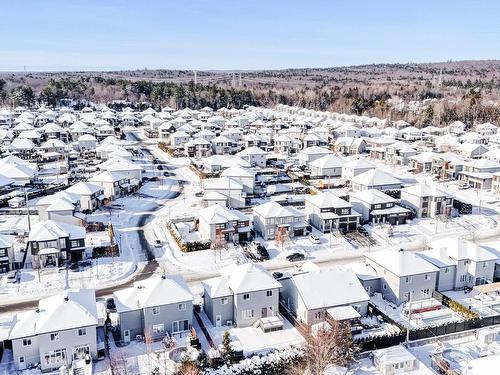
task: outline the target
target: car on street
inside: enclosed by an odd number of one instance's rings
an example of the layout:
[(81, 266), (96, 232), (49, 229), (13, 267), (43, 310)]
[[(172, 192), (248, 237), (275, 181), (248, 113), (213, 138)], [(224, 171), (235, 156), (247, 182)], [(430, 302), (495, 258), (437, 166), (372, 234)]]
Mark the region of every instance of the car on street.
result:
[(273, 272), (273, 274), (272, 274), (275, 279), (281, 279), (279, 278), (283, 277), (283, 273), (281, 272), (275, 271), (277, 272)]
[(308, 237), (310, 242), (314, 244), (320, 244), (321, 242), (320, 238), (318, 237), (320, 236), (313, 235), (309, 235), (309, 237)]
[(13, 270), (15, 271), (10, 271), (7, 275), (7, 282), (10, 283), (16, 283), (19, 281), (20, 275), (18, 270)]
[(291, 262), (300, 261), (304, 260), (305, 258), (304, 254), (295, 252), (297, 253), (295, 253), (291, 254), (286, 257), (287, 260)]
[(365, 236), (369, 236), (369, 233), (364, 227), (360, 226), (357, 229), (358, 233), (359, 233)]

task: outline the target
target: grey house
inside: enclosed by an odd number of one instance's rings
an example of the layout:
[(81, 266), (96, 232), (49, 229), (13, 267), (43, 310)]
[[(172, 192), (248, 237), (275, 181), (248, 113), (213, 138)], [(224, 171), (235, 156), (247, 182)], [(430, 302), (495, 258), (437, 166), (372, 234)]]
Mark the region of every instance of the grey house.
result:
[(466, 287), (471, 288), (475, 286), (493, 282), (495, 270), (495, 265), (498, 260), (497, 254), (490, 251), (484, 247), (459, 237), (455, 237), (432, 241), (429, 245), (432, 250), (421, 252), (425, 259), (440, 268), (438, 284), (438, 290), (451, 290), (462, 289)]
[(289, 308), (299, 321), (309, 325), (315, 324), (324, 321), (328, 313), (332, 316), (337, 316), (336, 312), (341, 311), (344, 318), (350, 319), (366, 315), (369, 300), (369, 296), (362, 285), (355, 273), (351, 271), (333, 268), (331, 269), (313, 271), (282, 278), (280, 281), (283, 285), (280, 296), (282, 303)]
[(254, 228), (256, 232), (262, 236), (265, 240), (274, 239), (276, 235), (279, 231), (282, 231), (291, 237), (296, 236), (301, 236), (305, 234), (306, 224), (304, 220), (306, 214), (292, 207), (285, 207), (273, 201), (271, 201), (260, 205), (253, 208), (254, 219)]
[(96, 332), (99, 321), (94, 290), (67, 290), (62, 294), (40, 300), (36, 310), (17, 313), (14, 320), (14, 324), (9, 334), (9, 338), (12, 343), (15, 370), (22, 370), (28, 368), (30, 364), (40, 363), (42, 372), (51, 371), (57, 371), (62, 365), (70, 366), (73, 361), (84, 358), (88, 354), (92, 359), (97, 359), (97, 351), (104, 349), (104, 343), (99, 340)]
[(404, 251), (379, 251), (365, 254), (365, 262), (369, 265), (374, 268), (377, 274), (382, 277), (380, 291), (385, 298), (398, 305), (411, 299), (415, 301), (430, 298), (436, 287), (436, 282), (439, 270), (438, 268), (421, 257), (413, 253)]
[(14, 237), (9, 235), (0, 235), (0, 274), (6, 272), (10, 271), (13, 267), (14, 261), (15, 260), (14, 253), (13, 243), (14, 241)]
[(417, 184), (401, 190), (401, 202), (416, 210), (418, 217), (426, 218), (427, 217), (435, 218), (440, 215), (450, 216), (453, 205), (453, 198), (445, 192), (433, 186), (429, 186), (425, 184)]
[(232, 265), (221, 270), (221, 276), (209, 279), (202, 282), (204, 289), (204, 311), (214, 326), (229, 325), (235, 325), (239, 327), (247, 327), (260, 320), (277, 316), (279, 308), (279, 292), (281, 284), (277, 281), (262, 267), (254, 264), (245, 264), (241, 265)]
[(150, 335), (153, 340), (161, 339), (167, 335), (181, 335), (189, 330), (192, 326), (193, 308), (193, 295), (183, 278), (179, 276), (161, 276), (134, 283), (133, 287), (118, 291), (113, 294), (118, 314), (118, 323), (121, 340), (126, 343), (140, 336)]
[(350, 201), (354, 209), (362, 214), (362, 218), (364, 222), (377, 223), (388, 223), (392, 225), (404, 224), (406, 221), (410, 212), (409, 210), (398, 205), (396, 199), (379, 190), (373, 189), (350, 193)]

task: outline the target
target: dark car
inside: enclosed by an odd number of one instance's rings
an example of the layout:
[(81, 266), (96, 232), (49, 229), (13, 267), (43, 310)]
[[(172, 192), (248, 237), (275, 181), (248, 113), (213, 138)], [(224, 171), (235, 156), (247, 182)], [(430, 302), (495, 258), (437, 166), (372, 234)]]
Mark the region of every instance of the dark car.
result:
[(358, 233), (359, 233), (365, 236), (369, 236), (369, 233), (364, 227), (360, 226), (357, 229)]
[(261, 245), (260, 245), (258, 246), (257, 246), (256, 250), (261, 259), (265, 260), (269, 260), (270, 258), (268, 251), (267, 252), (266, 248)]
[(287, 256), (286, 259), (291, 262), (300, 261), (304, 260), (305, 258), (304, 254), (300, 253), (294, 253)]
[(113, 298), (108, 298), (106, 301), (106, 309), (111, 312), (116, 312), (116, 307), (115, 302)]
[(279, 278), (283, 277), (283, 273), (281, 272), (275, 272), (272, 274), (275, 279), (281, 279)]

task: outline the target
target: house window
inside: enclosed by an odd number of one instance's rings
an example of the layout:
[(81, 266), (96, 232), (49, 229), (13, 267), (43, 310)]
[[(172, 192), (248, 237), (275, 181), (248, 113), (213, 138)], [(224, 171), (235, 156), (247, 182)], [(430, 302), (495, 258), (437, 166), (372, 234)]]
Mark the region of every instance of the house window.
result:
[(266, 293), (267, 297), (268, 297), (272, 296), (273, 292), (272, 294), (272, 290), (268, 290)]
[(66, 349), (57, 349), (59, 350), (50, 351), (45, 353), (44, 356), (45, 364), (48, 365), (54, 364), (58, 364), (65, 361), (66, 359)]
[(488, 265), (487, 262), (483, 262), (482, 266), (483, 268), (487, 268)]
[(85, 355), (90, 353), (90, 350), (88, 345), (81, 345), (73, 347), (73, 360), (76, 360), (85, 358)]
[(343, 215), (347, 215), (349, 214), (349, 210), (348, 208), (346, 209), (341, 209), (341, 214)]
[(176, 321), (172, 322), (172, 332), (175, 333), (186, 331), (189, 329), (189, 321), (187, 320), (179, 320), (181, 321)]
[(449, 273), (449, 268), (445, 268), (444, 271), (445, 273)]
[(242, 319), (245, 319), (254, 318), (254, 311), (253, 309), (249, 309), (247, 310), (243, 310), (242, 313)]
[(431, 275), (430, 274), (426, 274), (424, 278), (426, 279), (424, 280), (430, 280), (431, 279)]
[(387, 290), (387, 284), (384, 284), (383, 287), (384, 290)]
[(314, 315), (314, 319), (318, 320), (321, 319), (322, 313), (321, 315), (321, 311), (317, 311), (319, 312), (315, 312)]
[(243, 300), (248, 300), (249, 298), (249, 294), (247, 293), (248, 294), (243, 294)]
[(31, 346), (31, 339), (23, 339), (23, 346)]
[(160, 313), (160, 307), (153, 307), (152, 310), (152, 315), (159, 315)]
[(50, 339), (51, 341), (55, 341), (59, 340), (59, 333), (51, 333), (50, 335)]
[(381, 209), (381, 204), (375, 204), (374, 207), (374, 209)]
[(152, 333), (155, 335), (164, 333), (164, 324), (157, 324), (152, 326)]
[(80, 245), (80, 241), (76, 240), (72, 240), (71, 242), (71, 246), (72, 248), (77, 247), (81, 246)]
[(405, 283), (411, 283), (411, 277), (405, 277)]
[(430, 294), (430, 290), (428, 288), (421, 290), (422, 297), (423, 296), (429, 296)]
[(181, 303), (179, 304), (178, 305), (178, 309), (179, 311), (183, 311), (186, 310), (186, 303)]
[(79, 329), (78, 330), (78, 336), (85, 336), (87, 332), (86, 329), (87, 328), (81, 328)]
[(228, 303), (228, 298), (226, 297), (222, 298), (221, 299), (221, 305), (227, 305)]

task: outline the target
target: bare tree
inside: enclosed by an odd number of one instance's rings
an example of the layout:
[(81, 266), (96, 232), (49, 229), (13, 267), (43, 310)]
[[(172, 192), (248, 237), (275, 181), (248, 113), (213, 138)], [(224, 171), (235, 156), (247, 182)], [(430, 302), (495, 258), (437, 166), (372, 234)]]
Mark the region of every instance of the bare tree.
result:
[(151, 333), (149, 330), (145, 330), (144, 333), (144, 341), (146, 348), (147, 362), (148, 370), (148, 374), (152, 374), (151, 356), (153, 351), (152, 348), (153, 338)]
[(203, 373), (202, 372), (199, 366), (193, 361), (185, 361), (181, 363), (181, 364), (178, 371), (178, 375), (200, 375)]
[(109, 359), (110, 367), (112, 375), (127, 375), (127, 361), (126, 354), (123, 348), (116, 347), (112, 352), (110, 349)]
[(223, 258), (221, 257), (222, 250), (223, 250), (227, 248), (227, 242), (224, 238), (223, 236), (218, 235), (211, 245), (211, 249), (214, 251), (215, 261), (216, 263), (217, 259), (217, 253), (219, 253), (219, 259)]
[(289, 240), (289, 238), (288, 231), (286, 227), (279, 227), (277, 230), (275, 237), (276, 244), (281, 247), (282, 252), (285, 245)]
[(330, 328), (326, 324), (315, 330), (309, 328), (304, 347), (304, 353), (301, 368), (305, 373), (313, 375), (322, 375), (328, 367), (332, 365), (343, 366), (349, 365), (353, 360), (357, 349), (353, 342), (349, 323), (330, 320)]

